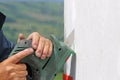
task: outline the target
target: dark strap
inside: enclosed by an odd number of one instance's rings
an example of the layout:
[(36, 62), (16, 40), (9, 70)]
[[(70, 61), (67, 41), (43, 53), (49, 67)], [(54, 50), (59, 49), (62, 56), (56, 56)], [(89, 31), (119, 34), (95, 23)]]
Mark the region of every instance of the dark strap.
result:
[(2, 13), (0, 11), (0, 31), (4, 23), (6, 16)]

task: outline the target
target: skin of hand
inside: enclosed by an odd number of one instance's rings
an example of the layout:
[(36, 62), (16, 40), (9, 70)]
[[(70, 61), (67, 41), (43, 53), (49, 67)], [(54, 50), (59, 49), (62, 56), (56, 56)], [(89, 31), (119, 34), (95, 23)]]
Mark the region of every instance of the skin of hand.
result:
[[(52, 52), (53, 45), (52, 44), (51, 40), (48, 39), (42, 36), (37, 32), (34, 32), (30, 34), (27, 38), (27, 40), (32, 40), (32, 46), (34, 50), (35, 48), (35, 52), (36, 56), (42, 59), (44, 59), (51, 56)], [(19, 34), (18, 41), (23, 40), (21, 39), (25, 39), (24, 35), (23, 34)]]
[(18, 62), (20, 61), (20, 60), (25, 57), (33, 53), (33, 49), (31, 48), (27, 48), (29, 49), (26, 49), (22, 51), (21, 51), (14, 55), (7, 58), (7, 59), (0, 63), (0, 80), (26, 80), (26, 77), (28, 73), (26, 67), (26, 65)]

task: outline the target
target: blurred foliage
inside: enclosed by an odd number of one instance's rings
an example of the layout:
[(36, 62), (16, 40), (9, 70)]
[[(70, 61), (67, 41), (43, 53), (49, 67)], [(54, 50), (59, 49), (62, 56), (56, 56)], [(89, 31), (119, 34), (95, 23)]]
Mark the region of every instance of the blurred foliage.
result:
[(38, 32), (42, 35), (47, 37), (48, 35), (53, 34), (58, 38), (58, 39), (63, 40), (63, 35), (64, 31), (63, 26), (64, 26), (63, 15), (63, 3), (51, 2), (2, 2), (4, 3), (0, 3), (0, 11), (4, 13), (6, 16), (6, 21), (3, 28), (5, 33), (5, 34), (9, 40), (14, 41), (16, 41), (18, 34), (21, 33), (26, 34), (24, 35), (29, 36), (27, 35), (33, 32)]
[[(1, 2), (0, 5), (0, 11), (6, 15), (6, 21), (3, 28), (4, 33), (8, 39), (16, 43), (17, 38), (19, 34), (19, 33), (23, 33), (26, 37), (31, 33), (34, 32), (38, 32), (42, 35), (46, 37), (47, 37), (51, 34), (55, 35), (59, 40), (63, 40), (64, 28), (63, 29), (64, 24), (63, 17), (63, 6), (64, 8), (63, 2), (32, 2)], [(61, 73), (56, 76), (55, 80), (62, 80), (61, 78), (62, 74)]]

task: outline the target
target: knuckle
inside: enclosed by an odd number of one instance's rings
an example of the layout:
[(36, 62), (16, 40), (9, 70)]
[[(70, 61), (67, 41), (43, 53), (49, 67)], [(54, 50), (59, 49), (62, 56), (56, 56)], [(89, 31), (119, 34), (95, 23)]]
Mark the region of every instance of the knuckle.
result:
[(48, 44), (52, 46), (52, 41), (48, 39), (46, 40)]
[(42, 55), (41, 58), (44, 59), (47, 57), (44, 55)]
[(22, 80), (28, 80), (25, 78), (21, 78), (23, 79), (19, 79)]
[(23, 79), (19, 79), (22, 80), (28, 80), (25, 78), (21, 78)]
[(44, 41), (45, 40), (47, 40), (45, 38), (41, 36), (41, 38), (40, 39)]
[(52, 49), (49, 50), (49, 55), (53, 54), (52, 53)]
[(42, 43), (46, 42), (45, 41), (45, 40), (42, 36), (40, 39), (41, 44)]
[(33, 32), (34, 35), (39, 35), (39, 33), (37, 32)]
[(49, 44), (47, 42), (45, 45), (46, 50), (49, 46)]
[(28, 71), (25, 71), (25, 75), (27, 76), (28, 75)]
[(47, 51), (45, 49), (43, 52), (43, 56), (47, 55)]
[(28, 67), (24, 64), (22, 64), (22, 68), (26, 70), (27, 68)]
[(5, 68), (7, 72), (9, 72), (10, 73), (14, 71), (16, 69), (12, 66), (6, 66), (6, 68)]
[(35, 52), (40, 53), (42, 53), (42, 51), (43, 50), (39, 49)]
[(36, 52), (42, 52), (42, 47), (40, 47), (42, 46), (38, 47)]
[(48, 42), (50, 42), (50, 40), (48, 39), (44, 39)]
[(10, 77), (12, 77), (12, 78), (16, 76), (16, 74), (17, 73), (14, 72), (10, 73)]
[(53, 50), (52, 48), (49, 48), (49, 54), (52, 54)]
[(45, 43), (46, 48), (47, 46), (48, 48), (50, 44), (47, 40)]
[(37, 45), (37, 42), (33, 42), (32, 45)]

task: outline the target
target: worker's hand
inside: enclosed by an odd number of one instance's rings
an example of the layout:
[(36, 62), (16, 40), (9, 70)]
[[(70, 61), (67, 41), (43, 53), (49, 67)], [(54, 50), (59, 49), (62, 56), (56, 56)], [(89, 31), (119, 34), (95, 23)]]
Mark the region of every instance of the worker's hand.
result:
[(26, 77), (28, 73), (26, 69), (26, 65), (24, 64), (19, 63), (20, 60), (25, 57), (31, 54), (32, 52), (33, 54), (33, 49), (29, 48), (27, 49), (26, 49), (14, 55), (7, 58), (7, 59), (0, 63), (0, 80), (26, 80)]
[[(51, 40), (48, 39), (42, 36), (37, 32), (34, 32), (30, 34), (27, 39), (30, 40), (32, 40), (32, 46), (36, 51), (35, 52), (36, 56), (42, 59), (45, 59), (46, 57), (50, 57), (52, 52), (52, 47), (53, 49), (52, 45), (53, 47)], [(18, 41), (25, 38), (23, 34), (20, 34), (18, 40)]]

